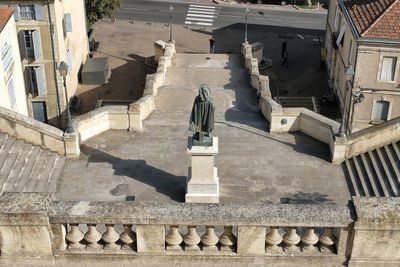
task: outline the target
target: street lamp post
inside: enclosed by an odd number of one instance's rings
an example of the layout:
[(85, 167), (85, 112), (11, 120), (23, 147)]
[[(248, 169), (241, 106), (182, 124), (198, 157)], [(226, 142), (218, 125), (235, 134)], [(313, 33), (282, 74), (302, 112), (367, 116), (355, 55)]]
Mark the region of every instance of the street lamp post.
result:
[(69, 105), (69, 101), (67, 91), (66, 81), (66, 77), (68, 73), (68, 67), (69, 67), (67, 63), (63, 61), (61, 61), (58, 68), (60, 75), (63, 79), (63, 85), (65, 93), (66, 103), (67, 122), (67, 126), (65, 130), (66, 133), (73, 133), (74, 131), (73, 127), (72, 122)]
[(174, 9), (172, 5), (171, 5), (169, 9), (170, 15), (169, 19), (170, 35), (169, 42), (172, 42), (173, 38), (172, 40), (172, 13)]
[(345, 137), (345, 132), (344, 128), (345, 126), (346, 114), (345, 110), (346, 106), (346, 102), (347, 96), (349, 89), (351, 89), (352, 81), (354, 75), (354, 71), (352, 66), (350, 65), (346, 67), (345, 71), (346, 81), (346, 85), (344, 99), (343, 104), (342, 119), (339, 130), (337, 136), (340, 137)]
[(245, 43), (249, 42), (248, 41), (247, 38), (247, 29), (248, 15), (250, 11), (249, 8), (246, 8), (245, 11)]

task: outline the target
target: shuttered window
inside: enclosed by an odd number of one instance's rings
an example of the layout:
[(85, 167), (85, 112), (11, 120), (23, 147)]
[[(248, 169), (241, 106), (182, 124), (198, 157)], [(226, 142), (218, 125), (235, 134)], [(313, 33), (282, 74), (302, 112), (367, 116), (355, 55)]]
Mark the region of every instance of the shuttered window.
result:
[(7, 84), (8, 91), (9, 95), (10, 105), (12, 108), (15, 107), (16, 103), (16, 99), (14, 85), (13, 80), (11, 77)]
[(394, 81), (395, 75), (395, 71), (397, 62), (397, 58), (395, 57), (383, 57), (382, 64), (382, 66), (380, 76), (380, 80), (385, 81)]
[(34, 4), (36, 5), (12, 5), (12, 7), (14, 11), (14, 17), (16, 21), (21, 20), (37, 20), (39, 21), (44, 19), (43, 8), (43, 6), (38, 4)]
[(336, 41), (336, 45), (339, 46), (340, 43), (341, 45), (345, 32), (346, 28), (346, 24), (344, 22), (341, 26), (340, 31), (338, 37)]
[(388, 117), (390, 102), (381, 100), (383, 101), (376, 101), (373, 108), (372, 119), (372, 121), (377, 122), (387, 121)]
[(44, 72), (44, 68), (43, 66), (39, 66), (37, 67), (28, 67), (26, 73), (26, 77), (29, 89), (29, 93), (32, 94), (32, 97), (45, 95), (47, 91), (46, 88), (45, 76)]
[(24, 30), (19, 33), (20, 49), (22, 58), (30, 59), (35, 61), (40, 60), (42, 55), (41, 52), (41, 48), (40, 31), (38, 30)]
[(64, 32), (65, 34), (69, 32), (72, 32), (72, 22), (71, 15), (70, 13), (66, 13), (65, 12), (63, 21), (64, 23)]
[(7, 70), (11, 65), (13, 61), (12, 48), (10, 44), (9, 38), (7, 35), (6, 41), (1, 44), (0, 47), (1, 57), (4, 71), (8, 71)]
[(71, 51), (69, 48), (66, 53), (66, 62), (68, 66), (68, 73), (70, 73), (72, 66), (72, 58)]

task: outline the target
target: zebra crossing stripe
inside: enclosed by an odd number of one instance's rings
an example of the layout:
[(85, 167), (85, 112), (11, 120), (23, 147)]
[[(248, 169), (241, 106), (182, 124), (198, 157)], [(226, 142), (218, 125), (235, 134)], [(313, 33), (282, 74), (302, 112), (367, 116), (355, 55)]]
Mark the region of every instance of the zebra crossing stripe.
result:
[(218, 12), (220, 8), (216, 9), (218, 8), (211, 6), (193, 5), (190, 5), (187, 12), (186, 17), (185, 24), (188, 25), (212, 26), (213, 22), (214, 19), (218, 17)]

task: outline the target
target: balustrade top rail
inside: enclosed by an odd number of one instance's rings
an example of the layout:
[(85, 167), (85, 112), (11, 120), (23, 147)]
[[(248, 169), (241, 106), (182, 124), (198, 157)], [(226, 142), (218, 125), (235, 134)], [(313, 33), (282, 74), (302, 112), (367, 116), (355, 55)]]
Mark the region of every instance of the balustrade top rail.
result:
[(75, 202), (55, 201), (49, 211), (49, 218), (51, 223), (88, 223), (133, 224), (161, 224), (212, 225), (261, 225), (276, 226), (339, 227), (345, 227), (354, 221), (354, 213), (351, 207), (343, 205), (323, 204), (316, 205), (308, 204), (261, 204), (257, 203), (241, 204), (219, 204), (155, 203), (113, 202)]

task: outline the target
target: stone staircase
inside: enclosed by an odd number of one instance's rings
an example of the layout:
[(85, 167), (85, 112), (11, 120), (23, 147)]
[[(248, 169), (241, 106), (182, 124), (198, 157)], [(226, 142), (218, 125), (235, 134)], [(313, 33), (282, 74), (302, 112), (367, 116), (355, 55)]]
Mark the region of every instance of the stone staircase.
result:
[(347, 180), (352, 194), (356, 196), (387, 197), (396, 197), (400, 196), (400, 141), (387, 145), (385, 145), (372, 151), (358, 155), (346, 160), (342, 165), (345, 170), (347, 170)]
[(7, 192), (56, 192), (57, 182), (61, 174), (65, 159), (64, 157), (37, 146), (25, 142), (17, 139), (6, 134), (0, 133), (0, 193)]

